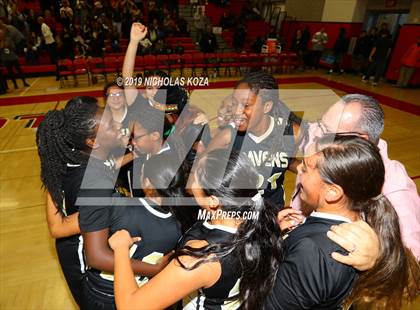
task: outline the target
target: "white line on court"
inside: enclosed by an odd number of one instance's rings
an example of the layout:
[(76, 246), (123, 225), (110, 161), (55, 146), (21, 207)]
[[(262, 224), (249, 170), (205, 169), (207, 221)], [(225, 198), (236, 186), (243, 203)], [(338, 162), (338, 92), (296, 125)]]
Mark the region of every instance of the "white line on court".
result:
[(23, 151), (36, 150), (37, 148), (35, 145), (34, 147), (30, 147), (24, 148), (14, 149), (4, 150), (0, 151), (0, 154), (5, 154), (10, 153)]
[(19, 96), (22, 96), (26, 94), (32, 87), (40, 78), (41, 77), (39, 77), (35, 79), (35, 81), (30, 84), (30, 86), (25, 89)]

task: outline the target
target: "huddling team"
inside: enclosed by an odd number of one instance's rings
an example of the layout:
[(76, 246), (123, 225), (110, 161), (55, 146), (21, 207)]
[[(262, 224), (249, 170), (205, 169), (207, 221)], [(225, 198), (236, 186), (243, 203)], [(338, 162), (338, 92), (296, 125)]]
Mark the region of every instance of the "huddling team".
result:
[[(51, 234), (56, 240), (57, 253), (63, 273), (74, 299), (81, 309), (164, 309), (169, 307), (191, 309), (338, 309), (364, 299), (373, 300), (385, 307), (398, 309), (403, 300), (410, 302), (419, 294), (420, 220), (420, 200), (414, 184), (401, 164), (388, 158), (386, 142), (380, 138), (384, 127), (384, 112), (373, 98), (358, 94), (346, 95), (328, 109), (317, 123), (308, 123), (300, 119), (280, 101), (277, 81), (270, 75), (259, 71), (250, 73), (238, 82), (232, 94), (221, 103), (217, 116), (218, 128), (211, 136), (205, 113), (189, 103), (187, 92), (182, 87), (149, 85), (143, 93), (131, 86), (122, 87), (112, 82), (105, 87), (106, 108), (102, 108), (93, 97), (74, 97), (63, 109), (48, 112), (37, 132), (38, 151), (41, 161), (41, 178), (47, 192), (47, 220)], [(140, 24), (133, 24), (123, 68), (123, 77), (132, 76), (138, 43), (148, 30)], [(285, 208), (283, 181), (287, 169), (297, 174), (296, 190), (290, 205), (294, 208)], [(217, 216), (221, 214), (250, 214), (259, 215), (252, 218)], [(152, 71), (151, 77), (162, 78), (165, 73)], [(203, 211), (211, 217), (204, 220), (198, 218)]]

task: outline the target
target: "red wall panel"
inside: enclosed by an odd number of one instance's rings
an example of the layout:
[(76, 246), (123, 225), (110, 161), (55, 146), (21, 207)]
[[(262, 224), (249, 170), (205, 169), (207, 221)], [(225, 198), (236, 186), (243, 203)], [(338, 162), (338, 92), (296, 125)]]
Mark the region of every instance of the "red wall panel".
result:
[[(398, 37), (391, 55), (391, 60), (390, 60), (386, 74), (386, 78), (392, 80), (397, 80), (399, 75), (399, 71), (401, 64), (401, 59), (407, 50), (412, 44), (416, 43), (420, 35), (420, 25), (409, 24), (401, 27)], [(417, 69), (411, 80), (411, 84), (416, 85), (420, 85), (420, 70)]]

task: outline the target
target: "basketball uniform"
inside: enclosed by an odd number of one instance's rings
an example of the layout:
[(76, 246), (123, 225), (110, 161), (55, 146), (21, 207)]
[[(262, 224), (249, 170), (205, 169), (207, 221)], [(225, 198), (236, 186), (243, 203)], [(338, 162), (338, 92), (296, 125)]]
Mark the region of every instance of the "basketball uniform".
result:
[(357, 277), (357, 271), (350, 266), (339, 263), (331, 257), (332, 251), (347, 255), (346, 251), (327, 237), (327, 233), (331, 226), (351, 221), (343, 217), (319, 212), (313, 212), (304, 223), (289, 233), (285, 239), (285, 249), (286, 255), (279, 267), (273, 289), (266, 299), (264, 309), (268, 310), (297, 309), (341, 309), (342, 302), (351, 291), (353, 284)]
[[(109, 197), (115, 194), (113, 180), (113, 170), (108, 161), (102, 161), (91, 156), (88, 165), (72, 164), (68, 163), (65, 175), (63, 179), (63, 186), (64, 198), (62, 210), (63, 215), (70, 215), (79, 212), (79, 224), (83, 232), (86, 227), (86, 222), (90, 220), (95, 220), (97, 214), (91, 214), (97, 212), (98, 208), (90, 208), (90, 206), (80, 206), (79, 196), (104, 197)], [(82, 299), (82, 291), (83, 279), (86, 267), (83, 251), (83, 239), (80, 234), (56, 240), (56, 246), (58, 258), (66, 280), (73, 296), (77, 303), (81, 305)], [(95, 185), (98, 189), (87, 189), (81, 188), (83, 184), (89, 186)]]
[[(128, 196), (129, 188), (130, 186), (127, 179), (127, 175), (133, 164), (132, 161), (119, 168), (120, 169), (118, 174), (117, 183), (117, 187), (122, 191), (126, 191), (126, 195)], [(115, 160), (133, 151), (133, 147), (129, 141), (126, 146), (120, 145), (112, 149), (110, 153), (110, 161), (112, 161), (112, 165), (115, 165)], [(122, 120), (118, 122), (121, 126), (120, 130), (121, 134), (126, 137), (130, 137), (131, 135), (129, 123), (130, 123), (130, 116), (129, 118), (130, 109), (128, 106)]]
[[(127, 198), (128, 205), (118, 206), (114, 206), (110, 212), (110, 235), (119, 230), (123, 229), (128, 230), (131, 236), (139, 236), (142, 238), (141, 242), (134, 244), (130, 250), (131, 258), (155, 265), (159, 259), (169, 252), (174, 249), (181, 235), (181, 227), (174, 215), (169, 210), (159, 206), (149, 200), (142, 198)], [(114, 275), (91, 268), (87, 270), (84, 286), (84, 293), (87, 294), (84, 303), (85, 309), (115, 309), (114, 290), (113, 284)], [(136, 276), (136, 280), (139, 286), (143, 285), (148, 282), (148, 277)]]
[[(285, 173), (288, 168), (295, 151), (293, 128), (291, 122), (286, 122), (281, 118), (274, 119), (271, 115), (269, 127), (265, 133), (258, 137), (249, 132), (244, 135), (236, 134), (234, 128), (230, 127), (232, 131), (232, 150), (240, 151), (246, 154), (258, 172), (259, 174), (259, 180), (258, 187), (264, 199), (274, 205), (280, 210), (284, 207), (284, 189), (283, 185)], [(272, 148), (277, 145), (276, 149)]]
[[(85, 262), (83, 252), (83, 240), (82, 235), (78, 234), (73, 236), (55, 239), (56, 248), (58, 259), (64, 275), (73, 297), (78, 304), (80, 304), (82, 289), (82, 281), (85, 270)], [(67, 164), (66, 174), (63, 179), (63, 191), (64, 197), (62, 211), (63, 215), (68, 216), (78, 212), (79, 207), (75, 204), (86, 167), (78, 164)]]
[[(184, 308), (184, 310), (195, 310), (210, 309), (208, 310), (238, 309), (240, 306), (239, 300), (235, 298), (239, 293), (239, 286), (241, 273), (239, 267), (235, 263), (232, 253), (219, 259), (221, 266), (221, 275), (219, 279), (215, 284), (208, 288), (201, 288), (198, 292), (198, 296), (191, 300)], [(191, 240), (206, 240), (210, 245), (231, 242), (236, 232), (235, 228), (219, 225), (213, 225), (207, 222), (200, 221), (195, 223), (191, 229), (186, 233), (180, 242), (181, 247)]]

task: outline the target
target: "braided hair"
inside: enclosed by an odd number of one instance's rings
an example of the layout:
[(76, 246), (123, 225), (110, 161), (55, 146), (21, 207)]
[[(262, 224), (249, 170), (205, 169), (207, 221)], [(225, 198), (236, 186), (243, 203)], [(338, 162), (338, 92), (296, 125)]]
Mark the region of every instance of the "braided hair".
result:
[(89, 158), (90, 150), (86, 143), (86, 139), (95, 137), (96, 133), (97, 122), (95, 116), (99, 109), (96, 98), (85, 96), (80, 97), (75, 97), (69, 101), (63, 110), (53, 110), (48, 112), (38, 128), (36, 136), (36, 141), (41, 164), (41, 179), (44, 188), (49, 191), (58, 210), (61, 212), (63, 204), (63, 178), (66, 172), (67, 164), (86, 164)]

